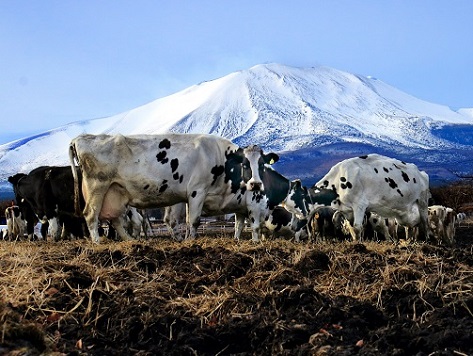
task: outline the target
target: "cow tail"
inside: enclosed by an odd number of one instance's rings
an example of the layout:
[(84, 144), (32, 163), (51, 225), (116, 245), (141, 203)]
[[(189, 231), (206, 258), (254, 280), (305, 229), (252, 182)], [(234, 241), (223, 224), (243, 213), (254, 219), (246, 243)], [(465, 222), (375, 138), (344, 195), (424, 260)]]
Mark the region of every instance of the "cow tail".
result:
[(75, 212), (77, 216), (81, 216), (82, 214), (80, 207), (80, 201), (79, 180), (77, 168), (75, 164), (75, 160), (79, 161), (76, 153), (75, 146), (73, 142), (72, 141), (69, 147), (69, 157), (73, 176), (74, 182), (74, 202)]

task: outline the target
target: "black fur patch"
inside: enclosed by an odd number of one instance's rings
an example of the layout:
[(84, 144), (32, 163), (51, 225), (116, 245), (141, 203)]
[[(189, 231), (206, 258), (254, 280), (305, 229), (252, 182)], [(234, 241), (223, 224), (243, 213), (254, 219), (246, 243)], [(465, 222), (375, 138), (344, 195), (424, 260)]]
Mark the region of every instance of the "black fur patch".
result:
[(400, 190), (401, 189), (397, 189), (398, 194), (402, 197), (404, 196)]
[(391, 178), (387, 178), (387, 181), (389, 185), (392, 189), (394, 189), (398, 187), (397, 183)]
[(158, 162), (160, 162), (164, 164), (162, 161), (165, 159), (167, 160), (166, 155), (167, 157), (167, 152), (165, 151), (160, 151), (156, 156)]
[(194, 191), (191, 193), (191, 197), (194, 198), (196, 197), (197, 193), (198, 192)]
[(408, 174), (403, 171), (402, 172), (402, 177), (405, 182), (409, 182), (410, 180), (409, 176), (408, 175)]
[(172, 159), (170, 163), (173, 174), (177, 169), (179, 165), (179, 162), (178, 158), (173, 158), (175, 159)]
[(159, 190), (160, 193), (163, 193), (168, 187), (168, 186), (165, 182), (167, 181), (164, 181)]
[(211, 184), (212, 185), (214, 185), (218, 177), (224, 173), (225, 169), (226, 168), (222, 165), (218, 165), (220, 166), (214, 166), (211, 170), (212, 175), (213, 173), (213, 180)]
[(413, 183), (416, 183), (416, 178), (413, 178)]
[(374, 168), (375, 173), (379, 174), (377, 173), (379, 173), (377, 168)]
[(390, 171), (385, 167), (383, 167), (383, 170), (387, 173)]
[(340, 177), (340, 181), (342, 182), (346, 182), (346, 178), (344, 177)]
[(239, 151), (226, 155), (225, 168), (224, 167), (225, 175), (225, 183), (228, 183), (230, 180), (231, 188), (231, 192), (235, 195), (240, 188), (240, 182), (242, 181), (240, 157), (239, 155)]
[(180, 177), (179, 178), (179, 173), (177, 172), (173, 174), (173, 178), (174, 180), (178, 180)]
[(362, 159), (366, 159), (369, 157), (366, 155), (362, 155), (364, 156), (360, 156), (358, 157)]
[(165, 149), (169, 149), (171, 146), (171, 144), (169, 140), (167, 139), (163, 139), (159, 144), (159, 146), (158, 147), (162, 149), (164, 148)]
[(179, 183), (182, 183), (183, 181), (183, 175), (181, 175), (179, 179)]
[(145, 185), (143, 189), (146, 190), (149, 188), (149, 184)]

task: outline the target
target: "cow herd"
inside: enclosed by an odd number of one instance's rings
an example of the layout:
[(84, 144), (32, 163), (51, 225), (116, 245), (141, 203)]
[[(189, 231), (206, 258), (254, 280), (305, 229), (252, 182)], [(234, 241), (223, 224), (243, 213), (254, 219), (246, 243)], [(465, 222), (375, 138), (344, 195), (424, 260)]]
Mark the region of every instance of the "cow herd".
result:
[(176, 225), (186, 222), (185, 238), (194, 238), (202, 216), (235, 215), (234, 238), (239, 240), (246, 221), (250, 226), (253, 242), (259, 241), (266, 232), (277, 234), (287, 231), (298, 241), (307, 237), (315, 240), (351, 238), (355, 240), (367, 239), (369, 227), (375, 239), (383, 239), (398, 242), (398, 225), (404, 228), (406, 239), (452, 244), (454, 236), (454, 213), (451, 209), (440, 206), (428, 206), (430, 196), (428, 175), (412, 164), (375, 154), (347, 159), (337, 164), (318, 182), (310, 188), (304, 187), (299, 180), (289, 180), (271, 167), (280, 157), (274, 153), (266, 153), (257, 145), (241, 147), (226, 139), (214, 135), (173, 133), (160, 135), (80, 135), (71, 141), (69, 149), (70, 167), (39, 167), (27, 174), (19, 173), (7, 179), (13, 186), (17, 206), (7, 208), (6, 213), (10, 238), (27, 234), (30, 238), (38, 221), (49, 227), (49, 234), (56, 240), (71, 234), (77, 237), (88, 236), (95, 244), (101, 241), (101, 221), (108, 221), (123, 241), (139, 237), (142, 219), (136, 209), (165, 208), (165, 220), (178, 240)]

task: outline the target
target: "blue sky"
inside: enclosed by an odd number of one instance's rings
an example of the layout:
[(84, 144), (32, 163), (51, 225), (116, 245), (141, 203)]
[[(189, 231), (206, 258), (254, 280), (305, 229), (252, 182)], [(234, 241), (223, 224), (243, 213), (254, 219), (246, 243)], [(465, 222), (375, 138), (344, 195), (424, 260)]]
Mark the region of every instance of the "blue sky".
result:
[(58, 127), (74, 121), (110, 116), (136, 107), (203, 81), (214, 79), (257, 64), (273, 62), (299, 67), (323, 65), (357, 74), (374, 76), (395, 87), (419, 98), (455, 108), (473, 107), (473, 48), (471, 38), (473, 34), (473, 0), (412, 0), (320, 1), (316, 0), (298, 1), (266, 0), (185, 1), (57, 0), (0, 0), (0, 144)]

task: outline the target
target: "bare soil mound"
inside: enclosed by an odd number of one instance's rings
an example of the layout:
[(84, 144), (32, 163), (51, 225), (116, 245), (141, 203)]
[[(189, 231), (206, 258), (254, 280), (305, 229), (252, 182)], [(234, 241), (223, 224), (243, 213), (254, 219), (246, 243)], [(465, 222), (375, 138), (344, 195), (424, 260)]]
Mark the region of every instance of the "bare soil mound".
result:
[(0, 309), (1, 333), (0, 354), (20, 355), (58, 354), (79, 355), (307, 355), (380, 355), (465, 355), (473, 353), (473, 229), (458, 228), (456, 245), (452, 247), (426, 245), (394, 246), (388, 243), (295, 244), (289, 241), (277, 240), (254, 244), (249, 241), (234, 242), (228, 237), (209, 237), (178, 243), (164, 239), (95, 245), (85, 241), (56, 243), (42, 242), (0, 242)]

